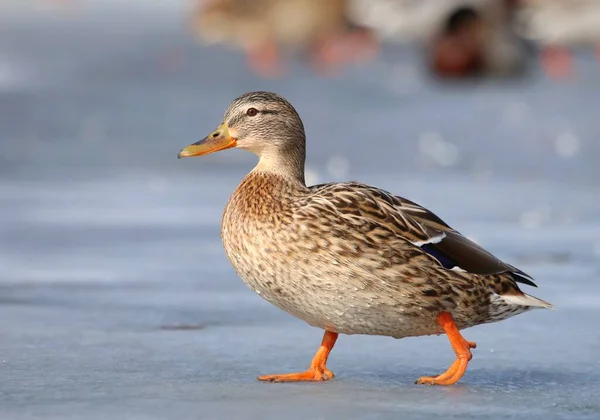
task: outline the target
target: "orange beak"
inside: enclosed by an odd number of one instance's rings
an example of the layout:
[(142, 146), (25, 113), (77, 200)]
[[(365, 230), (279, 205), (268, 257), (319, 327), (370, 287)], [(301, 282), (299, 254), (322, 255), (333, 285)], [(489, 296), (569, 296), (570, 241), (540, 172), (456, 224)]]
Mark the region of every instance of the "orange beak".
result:
[(231, 148), (236, 147), (238, 141), (229, 133), (229, 128), (227, 123), (222, 123), (218, 128), (202, 140), (187, 146), (178, 153), (178, 158), (191, 157), (204, 155)]

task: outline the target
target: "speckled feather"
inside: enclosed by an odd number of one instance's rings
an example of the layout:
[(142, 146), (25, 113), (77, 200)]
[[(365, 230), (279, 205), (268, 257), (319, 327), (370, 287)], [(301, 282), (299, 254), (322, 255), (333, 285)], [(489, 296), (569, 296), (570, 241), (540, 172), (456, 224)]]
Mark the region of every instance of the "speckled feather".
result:
[[(451, 312), (459, 328), (501, 320), (528, 310), (531, 306), (511, 305), (493, 296), (522, 294), (510, 272), (481, 275), (446, 269), (438, 261), (412, 242), (427, 240), (423, 226), (401, 210), (402, 200), (383, 191), (357, 183), (321, 185), (305, 189), (287, 182), (279, 176), (255, 172), (245, 178), (229, 201), (223, 219), (222, 235), (227, 254), (240, 277), (254, 290), (271, 303), (317, 327), (347, 334), (371, 334), (401, 337), (440, 333), (434, 318), (442, 311)], [(394, 206), (380, 197), (394, 198), (400, 205)]]
[(214, 0), (210, 2), (202, 2), (194, 15), (193, 22), (193, 28), (200, 38), (208, 42), (220, 42), (236, 46), (254, 47), (262, 44), (267, 40), (273, 40), (290, 48), (305, 49), (311, 45), (320, 38), (349, 26), (350, 22), (347, 11), (347, 0), (329, 0), (325, 2), (321, 0), (251, 0)]
[[(304, 183), (304, 131), (298, 114), (290, 104), (278, 95), (265, 92), (256, 92), (237, 98), (226, 113), (225, 121), (234, 120), (249, 139), (244, 144), (261, 157), (258, 166), (245, 177), (228, 202), (222, 219), (222, 237), (225, 250), (235, 270), (248, 286), (271, 303), (314, 326), (338, 333), (384, 335), (398, 338), (442, 333), (435, 319), (442, 312), (450, 312), (459, 329), (505, 319), (536, 307), (551, 307), (548, 303), (524, 293), (518, 288), (517, 282), (536, 286), (528, 275), (497, 258), (453, 229), (433, 213), (415, 203), (377, 188), (354, 182), (326, 184), (308, 187)], [(268, 111), (260, 119), (250, 120), (242, 116), (247, 105)], [(277, 131), (268, 131), (270, 126), (277, 127)], [(273, 136), (260, 141), (259, 136)], [(266, 127), (267, 118), (273, 123)], [(259, 137), (250, 138), (255, 131)]]

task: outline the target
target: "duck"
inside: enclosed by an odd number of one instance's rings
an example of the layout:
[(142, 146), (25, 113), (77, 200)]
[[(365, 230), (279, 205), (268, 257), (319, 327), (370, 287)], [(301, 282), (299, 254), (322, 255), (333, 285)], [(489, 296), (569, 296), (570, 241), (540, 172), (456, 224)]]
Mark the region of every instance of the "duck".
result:
[(349, 0), (275, 0), (211, 0), (201, 2), (199, 7), (193, 12), (191, 23), (192, 30), (200, 41), (206, 45), (220, 44), (244, 51), (247, 59), (247, 66), (258, 75), (271, 78), (280, 76), (286, 71), (281, 57), (283, 52), (306, 53), (315, 70), (331, 73), (337, 66), (351, 62), (358, 63), (372, 58), (378, 53), (378, 43), (371, 29), (353, 23), (349, 16)]
[(595, 49), (596, 61), (600, 63), (600, 3), (596, 0), (521, 0), (516, 19), (516, 27), (522, 37), (536, 43), (540, 51), (541, 65), (547, 75), (555, 79), (571, 78), (575, 72), (571, 49), (579, 47), (591, 47)]
[(442, 2), (434, 0), (422, 0), (416, 2), (412, 0), (354, 0), (355, 4), (353, 18), (357, 23), (375, 28), (379, 38), (393, 43), (416, 44), (420, 46), (423, 52), (424, 68), (432, 75), (441, 79), (462, 79), (474, 77), (488, 77), (497, 78), (518, 76), (525, 73), (530, 53), (526, 44), (514, 31), (512, 23), (516, 8), (515, 0), (446, 0)]
[(244, 94), (231, 101), (218, 128), (205, 138), (181, 149), (178, 158), (194, 157), (234, 148), (250, 151), (258, 157), (258, 163), (242, 180), (229, 199), (222, 216), (221, 235), (224, 250), (235, 271), (248, 287), (273, 305), (317, 328), (324, 330), (323, 339), (307, 370), (295, 373), (271, 374), (258, 377), (259, 381), (279, 382), (324, 381), (335, 377), (327, 367), (328, 358), (340, 334), (380, 335), (396, 338), (446, 334), (457, 357), (450, 367), (440, 375), (420, 377), (418, 384), (453, 385), (464, 375), (476, 344), (464, 338), (460, 330), (482, 324), (500, 321), (535, 308), (552, 308), (551, 304), (521, 291), (520, 285), (536, 286), (531, 276), (498, 258), (454, 229), (425, 207), (379, 188), (356, 182), (326, 183), (307, 187), (305, 180), (306, 136), (303, 123), (298, 113), (288, 100), (273, 92), (258, 91)]
[(432, 36), (427, 50), (429, 66), (434, 73), (440, 76), (450, 78), (474, 76), (503, 77), (514, 76), (523, 74), (527, 68), (527, 59), (530, 54), (528, 44), (518, 36), (514, 30), (512, 23), (515, 12), (515, 4), (508, 0), (492, 0), (470, 5), (461, 5), (451, 10), (444, 20), (440, 30)]

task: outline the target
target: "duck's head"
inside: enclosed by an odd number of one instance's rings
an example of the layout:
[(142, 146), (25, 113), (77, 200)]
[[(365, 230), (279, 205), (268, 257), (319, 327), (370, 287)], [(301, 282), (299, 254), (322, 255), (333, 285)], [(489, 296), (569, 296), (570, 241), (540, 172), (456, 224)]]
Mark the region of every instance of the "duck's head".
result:
[(178, 158), (200, 156), (232, 148), (246, 149), (257, 155), (260, 159), (257, 169), (291, 175), (298, 176), (298, 171), (303, 172), (305, 157), (305, 133), (303, 124), (297, 112), (289, 102), (278, 94), (267, 92), (249, 92), (233, 100), (224, 115), (223, 122), (211, 133), (203, 139), (186, 147), (180, 151)]

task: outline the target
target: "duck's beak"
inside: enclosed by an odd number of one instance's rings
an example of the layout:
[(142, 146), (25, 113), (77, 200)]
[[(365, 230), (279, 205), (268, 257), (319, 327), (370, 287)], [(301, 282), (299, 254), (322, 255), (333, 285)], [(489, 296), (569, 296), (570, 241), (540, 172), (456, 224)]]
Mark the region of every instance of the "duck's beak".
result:
[(236, 138), (232, 137), (227, 123), (222, 123), (218, 128), (202, 140), (192, 144), (179, 151), (178, 158), (200, 156), (235, 147), (237, 143)]

